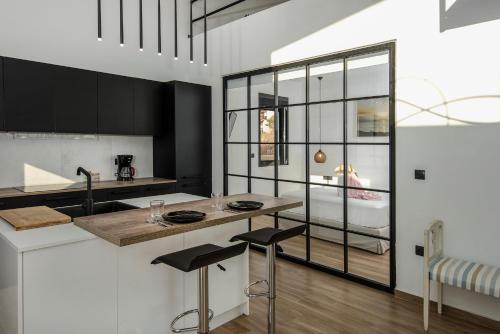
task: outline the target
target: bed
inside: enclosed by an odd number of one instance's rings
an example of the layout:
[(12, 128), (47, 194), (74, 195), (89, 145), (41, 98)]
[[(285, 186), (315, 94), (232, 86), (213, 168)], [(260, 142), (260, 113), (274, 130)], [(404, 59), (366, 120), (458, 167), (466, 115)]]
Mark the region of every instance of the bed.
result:
[[(390, 233), (389, 222), (390, 203), (388, 194), (384, 194), (380, 200), (367, 200), (348, 198), (348, 230), (355, 231), (376, 236), (380, 236), (388, 238)], [(317, 223), (328, 226), (343, 228), (343, 197), (337, 188), (316, 186), (310, 189), (310, 222)], [(389, 241), (364, 236), (355, 234), (349, 234), (348, 242), (350, 247), (354, 247), (372, 252), (378, 254), (384, 254), (390, 247)], [(311, 225), (310, 228), (311, 237), (325, 240), (341, 244), (343, 244), (343, 231), (333, 230)], [(305, 220), (305, 207), (301, 207), (279, 213), (281, 217), (294, 219)], [(305, 201), (305, 194), (304, 190), (284, 192), (280, 197), (290, 198)], [(284, 219), (280, 219), (280, 227), (287, 228), (297, 224), (292, 221)]]

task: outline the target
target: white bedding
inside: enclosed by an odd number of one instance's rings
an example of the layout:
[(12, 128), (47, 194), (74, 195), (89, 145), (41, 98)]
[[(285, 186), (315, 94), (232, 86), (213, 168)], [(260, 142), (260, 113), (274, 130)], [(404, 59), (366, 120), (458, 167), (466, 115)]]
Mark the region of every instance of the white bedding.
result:
[[(390, 233), (389, 220), (389, 199), (388, 194), (382, 194), (382, 199), (378, 201), (370, 200), (364, 200), (348, 198), (348, 230), (376, 236), (380, 236), (388, 238)], [(337, 188), (327, 187), (315, 187), (310, 190), (310, 222), (343, 229), (343, 197), (339, 196)], [(348, 241), (349, 246), (366, 250), (378, 254), (384, 254), (390, 247), (389, 241), (350, 233)], [(311, 225), (310, 230), (311, 236), (317, 238), (341, 244), (344, 242), (343, 232), (338, 230), (328, 229), (317, 226)], [(305, 220), (305, 208), (301, 207), (281, 212), (280, 216), (294, 219)], [(281, 194), (280, 197), (285, 197), (305, 201), (305, 191), (292, 191)], [(295, 224), (291, 221), (280, 219), (280, 227), (285, 228), (290, 228)]]
[[(389, 225), (389, 202), (387, 194), (383, 194), (382, 200), (365, 200), (350, 198), (348, 200), (348, 218), (349, 224), (377, 229), (385, 227)], [(339, 196), (337, 188), (327, 187), (316, 187), (310, 189), (310, 209), (311, 221), (320, 223), (325, 221), (338, 222), (343, 222), (343, 197)], [(279, 197), (298, 199), (305, 202), (305, 192), (302, 190), (283, 193)], [(301, 207), (288, 211), (297, 214), (305, 215), (305, 208)]]

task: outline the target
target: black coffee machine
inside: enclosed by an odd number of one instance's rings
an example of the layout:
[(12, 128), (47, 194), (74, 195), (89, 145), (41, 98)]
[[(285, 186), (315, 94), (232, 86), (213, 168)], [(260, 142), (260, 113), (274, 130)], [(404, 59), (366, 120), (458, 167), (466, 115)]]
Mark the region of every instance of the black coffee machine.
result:
[(132, 181), (135, 174), (135, 169), (131, 165), (133, 159), (133, 155), (117, 155), (117, 156), (115, 160), (115, 165), (117, 165), (117, 171), (116, 175), (118, 181)]

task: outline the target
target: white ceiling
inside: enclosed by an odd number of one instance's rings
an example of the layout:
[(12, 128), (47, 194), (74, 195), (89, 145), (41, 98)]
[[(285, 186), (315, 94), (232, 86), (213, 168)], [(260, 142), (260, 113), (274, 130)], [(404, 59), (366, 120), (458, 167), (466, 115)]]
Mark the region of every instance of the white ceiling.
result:
[[(215, 14), (207, 18), (207, 29), (209, 30), (242, 18), (285, 2), (289, 0), (245, 0), (240, 3)], [(237, 1), (238, 0), (207, 0), (207, 13), (208, 13)], [(203, 16), (204, 10), (203, 12), (204, 0), (197, 0), (193, 5), (193, 19)], [(203, 32), (203, 19), (194, 24), (194, 33), (197, 34)]]

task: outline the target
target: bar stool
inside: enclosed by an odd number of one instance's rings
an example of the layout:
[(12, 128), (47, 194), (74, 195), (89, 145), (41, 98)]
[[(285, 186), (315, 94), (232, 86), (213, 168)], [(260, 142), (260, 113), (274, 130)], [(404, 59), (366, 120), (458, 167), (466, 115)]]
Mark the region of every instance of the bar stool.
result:
[[(170, 326), (173, 333), (178, 333), (188, 332), (197, 330), (198, 334), (205, 334), (209, 333), (209, 322), (213, 317), (213, 311), (209, 309), (208, 278), (208, 266), (216, 263), (242, 254), (246, 249), (248, 244), (244, 242), (228, 247), (222, 247), (211, 244), (206, 244), (190, 248), (161, 256), (152, 261), (151, 264), (156, 264), (163, 263), (188, 273), (189, 271), (198, 270), (198, 308), (187, 311), (179, 315), (172, 321)], [(183, 317), (194, 313), (198, 313), (198, 325), (194, 327), (182, 328), (178, 329), (175, 325)]]
[[(277, 248), (282, 249), (277, 243), (284, 240), (300, 235), (305, 231), (306, 225), (300, 225), (296, 227), (284, 230), (276, 228), (264, 228), (231, 237), (231, 242), (239, 240), (254, 243), (259, 245), (266, 246), (266, 254), (267, 280), (262, 280), (251, 283), (244, 291), (248, 298), (261, 297), (268, 297), (268, 334), (275, 334), (275, 310), (276, 288), (275, 263), (276, 251)], [(250, 288), (255, 285), (261, 283), (266, 283), (268, 287), (266, 292), (254, 294), (250, 292)]]

